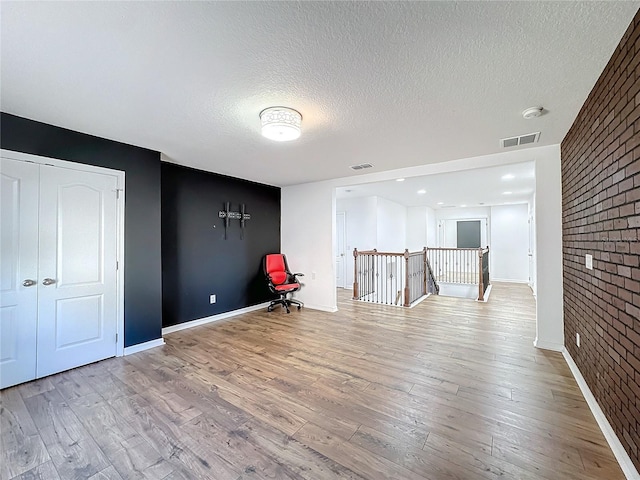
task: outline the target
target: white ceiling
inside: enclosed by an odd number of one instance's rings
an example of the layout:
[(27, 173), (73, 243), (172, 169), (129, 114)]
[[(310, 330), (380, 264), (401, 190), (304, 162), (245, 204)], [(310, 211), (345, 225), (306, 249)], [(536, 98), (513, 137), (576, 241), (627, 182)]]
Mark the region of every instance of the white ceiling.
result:
[[(2, 2), (1, 7), (1, 108), (5, 112), (160, 151), (168, 161), (280, 186), (358, 174), (347, 167), (369, 161), (375, 172), (500, 152), (498, 139), (541, 130), (540, 146), (560, 143), (639, 6), (640, 2), (167, 2)], [(259, 135), (259, 111), (273, 105), (291, 106), (303, 114), (303, 134), (300, 140), (286, 144), (270, 142)], [(537, 119), (526, 121), (520, 115), (525, 107), (543, 105), (549, 113)]]
[[(336, 188), (336, 199), (343, 199), (372, 196), (379, 196), (406, 206), (428, 206), (435, 209), (455, 207), (472, 207), (524, 203), (531, 201), (535, 188), (534, 161), (521, 163), (433, 175), (410, 177), (401, 182), (392, 180)], [(425, 191), (421, 195), (418, 191)]]

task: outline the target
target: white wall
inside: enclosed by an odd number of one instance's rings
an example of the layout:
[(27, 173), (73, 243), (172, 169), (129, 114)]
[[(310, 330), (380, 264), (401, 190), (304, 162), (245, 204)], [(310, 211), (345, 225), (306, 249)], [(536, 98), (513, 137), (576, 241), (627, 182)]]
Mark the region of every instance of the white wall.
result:
[(405, 206), (399, 204), (377, 196), (377, 243), (376, 247), (378, 251), (387, 252), (403, 252), (407, 248), (406, 239), (407, 210)]
[(534, 160), (536, 164), (536, 185), (537, 191), (535, 203), (537, 270), (538, 295), (537, 300), (537, 331), (536, 346), (543, 348), (562, 349), (564, 345), (562, 291), (562, 254), (560, 152), (559, 145), (522, 149), (516, 151), (388, 171), (341, 178), (329, 181), (283, 187), (281, 200), (282, 206), (282, 249), (295, 269), (306, 273), (314, 271), (318, 273), (315, 281), (305, 277), (305, 287), (299, 292), (308, 307), (315, 306), (327, 309), (336, 309), (335, 265), (335, 244), (334, 237), (335, 223), (334, 192), (336, 187), (415, 176), (495, 166)]
[(335, 189), (325, 182), (284, 187), (281, 191), (281, 249), (286, 255), (291, 268), (295, 271), (304, 273), (302, 280), (304, 286), (296, 295), (307, 307), (328, 311), (336, 311), (335, 240)]
[(423, 246), (433, 247), (437, 246), (437, 228), (436, 213), (432, 208), (426, 207), (426, 217), (427, 231), (426, 242)]
[(457, 248), (457, 220), (481, 220), (481, 246), (491, 245), (490, 224), (490, 219), (491, 211), (490, 207), (467, 207), (463, 208), (449, 208), (437, 210), (435, 214), (438, 228), (437, 247)]
[(553, 145), (535, 160), (536, 191), (535, 195), (536, 245), (537, 315), (537, 334), (534, 344), (540, 348), (561, 351), (564, 347), (562, 257), (562, 200), (560, 154), (560, 145)]
[(336, 211), (345, 211), (346, 235), (346, 247), (347, 251), (346, 260), (346, 274), (345, 287), (350, 288), (353, 284), (354, 280), (353, 263), (353, 258), (352, 253), (354, 248), (361, 250), (369, 250), (376, 248), (377, 240), (377, 197), (372, 196), (347, 199), (340, 199), (336, 200)]
[(531, 275), (530, 283), (534, 296), (537, 296), (536, 259), (536, 232), (535, 209), (535, 196), (534, 194), (529, 204), (529, 211), (530, 229), (531, 227), (530, 236), (530, 243), (529, 247), (531, 256), (530, 257), (530, 277)]
[(411, 251), (417, 251), (426, 246), (433, 247), (437, 246), (437, 236), (436, 234), (437, 228), (435, 212), (431, 207), (418, 206), (416, 207), (407, 207), (407, 227), (406, 240), (407, 248)]
[(426, 245), (427, 235), (427, 207), (407, 207), (407, 227), (406, 232), (407, 248), (411, 251), (421, 250)]
[(515, 205), (491, 206), (491, 234), (490, 257), (491, 267), (490, 274), (491, 278), (497, 281), (508, 281), (529, 282), (529, 261), (528, 252), (529, 244), (528, 207), (527, 203)]
[(336, 200), (336, 211), (344, 211), (346, 214), (346, 247), (348, 252), (352, 252), (355, 247), (361, 250), (368, 250), (376, 248), (377, 236), (377, 198), (372, 196), (349, 199), (342, 199)]
[(460, 220), (473, 219), (488, 218), (491, 212), (489, 207), (467, 207), (463, 208), (444, 208), (436, 210), (436, 220), (444, 220), (453, 219)]

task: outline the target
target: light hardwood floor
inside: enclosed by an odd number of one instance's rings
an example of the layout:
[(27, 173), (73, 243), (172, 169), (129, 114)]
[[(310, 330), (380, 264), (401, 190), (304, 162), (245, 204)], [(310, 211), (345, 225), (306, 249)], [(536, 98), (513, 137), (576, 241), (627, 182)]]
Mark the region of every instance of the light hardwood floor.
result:
[(379, 479), (624, 479), (561, 354), (536, 350), (532, 345), (535, 328), (535, 307), (528, 286), (496, 283), (488, 303), (434, 296), (411, 309), (363, 304), (349, 300), (348, 291), (339, 291), (339, 313), (330, 314), (308, 309), (254, 313), (167, 335), (167, 345), (123, 358), (115, 358), (1, 391), (2, 479), (94, 479), (329, 479), (336, 478)]

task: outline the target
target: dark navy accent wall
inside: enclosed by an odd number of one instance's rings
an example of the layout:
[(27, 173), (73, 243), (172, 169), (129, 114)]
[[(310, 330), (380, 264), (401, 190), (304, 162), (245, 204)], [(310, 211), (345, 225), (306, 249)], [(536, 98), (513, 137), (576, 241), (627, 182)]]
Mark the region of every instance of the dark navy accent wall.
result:
[[(264, 255), (280, 251), (280, 188), (260, 184), (162, 162), (162, 250), (163, 272), (163, 326), (165, 327), (261, 303), (272, 298), (263, 278), (261, 263)], [(230, 202), (230, 210), (238, 212), (242, 202), (252, 219), (247, 220), (243, 240), (239, 220), (230, 220), (226, 241), (224, 235), (224, 220), (218, 218), (218, 212), (224, 208), (225, 202)], [(211, 305), (208, 298), (212, 294), (217, 295), (217, 302)]]
[(125, 347), (160, 338), (162, 322), (161, 250), (160, 179), (161, 170), (160, 153), (30, 120), (1, 112), (0, 123), (0, 146), (4, 149), (125, 171), (125, 207), (125, 326)]

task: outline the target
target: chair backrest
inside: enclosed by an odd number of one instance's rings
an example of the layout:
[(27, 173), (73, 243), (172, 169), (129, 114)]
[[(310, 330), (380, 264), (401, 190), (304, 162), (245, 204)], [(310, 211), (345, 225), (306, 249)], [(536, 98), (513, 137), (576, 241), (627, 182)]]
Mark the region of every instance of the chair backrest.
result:
[(282, 254), (269, 254), (265, 256), (264, 265), (264, 271), (274, 285), (280, 285), (286, 282), (289, 276), (288, 272), (288, 268), (285, 256)]

